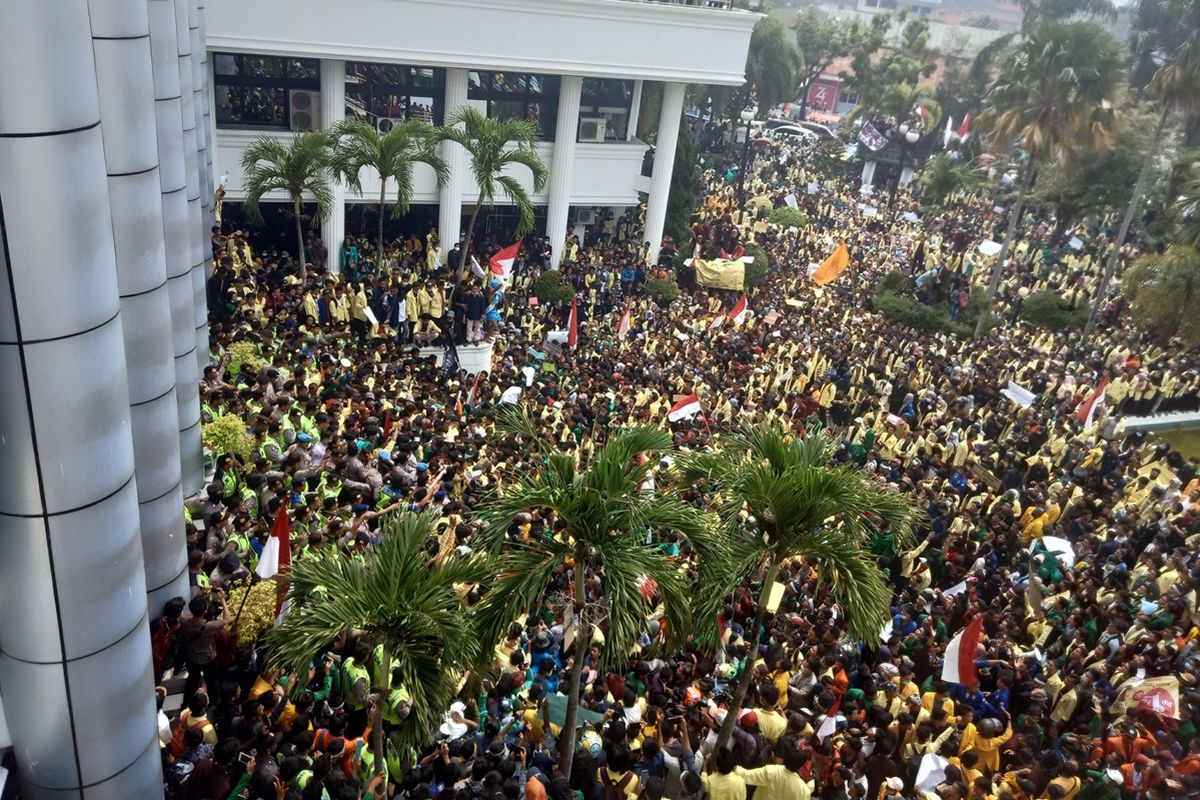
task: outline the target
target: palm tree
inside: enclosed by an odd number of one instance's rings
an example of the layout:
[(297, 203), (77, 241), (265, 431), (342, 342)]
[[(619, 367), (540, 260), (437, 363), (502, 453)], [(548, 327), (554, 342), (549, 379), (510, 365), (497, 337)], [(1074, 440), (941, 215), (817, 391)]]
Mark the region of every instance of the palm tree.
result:
[(1072, 20), (1101, 18), (1116, 19), (1117, 9), (1113, 0), (1017, 0), (1022, 12), (1021, 26), (1019, 30), (998, 37), (987, 44), (976, 53), (971, 66), (970, 75), (973, 80), (984, 81), (991, 72), (998, 58), (1024, 36), (1043, 23), (1050, 22), (1066, 22)]
[(1150, 330), (1163, 340), (1176, 336), (1181, 337), (1188, 348), (1200, 343), (1200, 297), (1196, 296), (1200, 288), (1200, 251), (1188, 244), (1173, 244), (1164, 253), (1145, 256), (1134, 263), (1124, 276), (1122, 284), (1123, 293), (1130, 302), (1134, 318), (1145, 328)]
[[(1149, 152), (1145, 156), (1102, 275), (1083, 335), (1085, 343), (1093, 331), (1100, 308), (1119, 261), (1119, 254), (1135, 215), (1142, 206), (1142, 200), (1149, 172), (1157, 158), (1169, 115), (1175, 111), (1192, 112), (1200, 110), (1200, 52), (1193, 52), (1193, 38), (1181, 43), (1174, 52), (1168, 55), (1170, 59), (1155, 72), (1147, 88), (1157, 99), (1160, 109), (1159, 118)], [(1194, 16), (1200, 21), (1200, 2), (1190, 2)], [(1193, 31), (1193, 37), (1199, 36)]]
[(1200, 161), (1192, 164), (1190, 177), (1183, 185), (1181, 194), (1176, 198), (1171, 210), (1177, 226), (1175, 234), (1177, 241), (1200, 249)]
[[(382, 540), (361, 559), (341, 558), (297, 559), (287, 577), (291, 584), (292, 611), (266, 637), (270, 662), (302, 681), (312, 661), (347, 630), (361, 630), (371, 644), (381, 647), (380, 668), (370, 670), (375, 683), (385, 684), (397, 670), (410, 697), (410, 712), (399, 728), (397, 742), (404, 746), (423, 746), (429, 741), (438, 722), (456, 694), (460, 675), (492, 651), (478, 635), (474, 617), (456, 590), (456, 585), (480, 582), (494, 574), (490, 559), (481, 554), (437, 560), (426, 547), (435, 533), (432, 515), (395, 512), (384, 521)], [(384, 759), (382, 726), (375, 720), (372, 747), (377, 771), (383, 771)], [(386, 695), (391, 686), (378, 684), (372, 690)]]
[(306, 278), (303, 226), (301, 212), (304, 195), (311, 195), (316, 202), (316, 210), (311, 221), (313, 225), (319, 224), (333, 209), (333, 195), (329, 185), (330, 177), (329, 163), (332, 138), (326, 131), (296, 133), (289, 147), (275, 138), (263, 135), (254, 140), (243, 153), (242, 163), (247, 194), (245, 211), (249, 219), (256, 224), (264, 224), (259, 205), (263, 196), (272, 191), (284, 191), (292, 201), (295, 220), (301, 281)]
[[(604, 658), (612, 666), (625, 661), (654, 607), (642, 592), (647, 577), (654, 581), (664, 609), (663, 622), (669, 643), (678, 643), (694, 626), (687, 579), (657, 544), (647, 543), (647, 533), (680, 533), (702, 556), (714, 553), (703, 516), (680, 498), (642, 488), (662, 452), (671, 448), (671, 435), (659, 429), (636, 428), (616, 434), (592, 456), (585, 472), (577, 469), (574, 456), (539, 444), (544, 441), (526, 415), (512, 412), (504, 423), (517, 430), (543, 461), (543, 468), (519, 474), (490, 505), (486, 535), (497, 550), (515, 516), (537, 508), (551, 513), (555, 536), (508, 545), (500, 559), (499, 574), (480, 607), (485, 641), (498, 640), (511, 621), (544, 602), (554, 574), (564, 570), (569, 576), (570, 592), (560, 601), (568, 607), (574, 632), (574, 660), (570, 667), (566, 713), (558, 765), (569, 776), (574, 757), (582, 665), (596, 624), (602, 616), (607, 619)], [(589, 597), (586, 586), (597, 579), (602, 587), (599, 596)]]
[(422, 119), (407, 119), (394, 125), (388, 132), (382, 133), (364, 120), (356, 118), (341, 121), (334, 129), (336, 141), (330, 168), (358, 194), (362, 195), (361, 174), (364, 169), (374, 169), (380, 176), (379, 214), (377, 238), (378, 257), (382, 263), (384, 251), (384, 224), (389, 179), (396, 182), (397, 192), (392, 211), (393, 219), (408, 213), (413, 193), (413, 171), (416, 164), (425, 164), (434, 170), (439, 187), (449, 173), (446, 164), (436, 153), (437, 129)]
[(990, 145), (999, 150), (1014, 148), (1024, 153), (1026, 160), (1002, 248), (996, 257), (986, 296), (985, 312), (980, 314), (974, 336), (980, 337), (988, 325), (995, 296), (1037, 166), (1043, 163), (1053, 163), (1058, 169), (1069, 170), (1075, 166), (1080, 150), (1100, 151), (1110, 146), (1118, 121), (1113, 102), (1123, 83), (1124, 55), (1121, 47), (1112, 35), (1093, 23), (1051, 23), (1044, 23), (1031, 31), (1007, 55), (987, 97), (988, 108), (980, 116), (980, 126), (989, 131)]
[(460, 145), (466, 150), (479, 191), (478, 198), (466, 231), (458, 280), (465, 270), (475, 225), (481, 206), (494, 204), (497, 194), (501, 194), (517, 207), (520, 217), (516, 235), (521, 236), (534, 228), (534, 205), (522, 184), (514, 176), (501, 174), (510, 165), (523, 165), (531, 173), (534, 192), (540, 192), (545, 186), (549, 172), (535, 149), (538, 138), (538, 128), (533, 121), (513, 119), (505, 120), (492, 119), (473, 107), (463, 106), (454, 112), (448, 125), (441, 129), (442, 138)]
[[(681, 476), (690, 482), (704, 481), (716, 491), (716, 507), (733, 555), (721, 562), (702, 562), (717, 568), (721, 575), (707, 580), (731, 592), (748, 576), (763, 575), (753, 631), (745, 636), (752, 647), (716, 745), (720, 749), (728, 739), (751, 682), (753, 654), (764, 623), (766, 604), (782, 562), (797, 556), (816, 560), (819, 578), (828, 587), (845, 612), (853, 639), (876, 642), (889, 613), (891, 591), (868, 546), (869, 539), (886, 527), (898, 550), (907, 548), (913, 523), (918, 514), (902, 494), (883, 488), (853, 466), (831, 466), (834, 442), (823, 433), (811, 433), (802, 439), (791, 438), (776, 426), (747, 427), (723, 440), (721, 451), (697, 454), (682, 461)], [(719, 601), (726, 590), (709, 596)]]

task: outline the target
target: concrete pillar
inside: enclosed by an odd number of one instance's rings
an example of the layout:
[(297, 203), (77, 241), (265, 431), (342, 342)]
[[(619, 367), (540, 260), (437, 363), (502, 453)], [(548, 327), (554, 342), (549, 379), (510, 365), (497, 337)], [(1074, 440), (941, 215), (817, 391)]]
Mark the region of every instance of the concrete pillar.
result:
[[(466, 152), (457, 144), (445, 141), (442, 146), (442, 157), (447, 165), (449, 173), (439, 192), (439, 211), (438, 234), (445, 252), (449, 252), (462, 236), (462, 198), (465, 176), (469, 168)], [(444, 93), (444, 114), (447, 121), (458, 108), (466, 105), (468, 98), (468, 70), (460, 68), (446, 68)]]
[(903, 188), (908, 186), (912, 181), (914, 177), (914, 171), (912, 166), (906, 164), (902, 167), (899, 178), (899, 187)]
[(200, 29), (198, 0), (188, 0), (188, 21), (192, 72), (197, 159), (198, 181), (200, 195), (201, 219), (199, 232), (201, 269), (192, 275), (197, 345), (196, 356), (200, 371), (209, 364), (209, 344), (205, 282), (212, 273), (210, 231), (212, 223), (212, 204), (213, 192), (210, 161), (206, 131), (205, 114), (208, 105), (205, 98), (205, 86), (207, 81), (206, 52)]
[(110, 203), (114, 211), (113, 230), (128, 379), (131, 430), (137, 476), (137, 494), (149, 614), (157, 616), (167, 599), (188, 594), (186, 543), (181, 509), (183, 504), (174, 364), (171, 343), (172, 320), (167, 284), (147, 5), (145, 0), (89, 0)]
[(636, 139), (636, 133), (640, 115), (640, 108), (643, 91), (643, 80), (639, 79), (634, 81), (627, 127), (626, 141), (632, 141)]
[[(345, 118), (345, 60), (322, 59), (320, 65), (321, 105), (321, 120), (323, 128), (328, 129)], [(322, 224), (321, 236), (328, 250), (327, 268), (332, 275), (340, 272), (340, 255), (342, 243), (345, 238), (346, 186), (339, 180), (333, 180), (330, 185), (333, 201), (331, 212)]]
[[(205, 140), (205, 168), (204, 173), (207, 183), (205, 188), (208, 213), (208, 217), (205, 221), (205, 233), (206, 237), (215, 221), (213, 206), (216, 184), (213, 168), (214, 156), (214, 136), (213, 125), (214, 103), (211, 70), (207, 54), (206, 37), (206, 15), (205, 0), (198, 0), (197, 7), (199, 39), (199, 48), (203, 97), (202, 124)], [(205, 263), (209, 276), (213, 266), (211, 259), (211, 246), (206, 238), (205, 254), (209, 256)]]
[(869, 159), (864, 161), (861, 177), (861, 186), (873, 186), (873, 180), (877, 165), (877, 161)]
[(182, 123), (182, 107), (175, 0), (148, 0), (156, 124), (168, 294), (171, 308), (172, 348), (176, 378), (176, 390), (183, 490), (185, 497), (197, 493), (202, 487), (204, 477), (200, 426), (199, 385), (193, 284), (191, 275), (192, 249), (187, 191), (188, 186)]
[[(134, 461), (113, 227), (88, 0), (7, 0), (0, 32), (0, 317), (0, 619), (0, 685), (24, 798), (150, 798), (162, 793)], [(117, 24), (116, 14), (96, 23), (108, 28)]]
[(663, 236), (667, 206), (683, 106), (686, 84), (668, 81), (664, 86), (663, 98), (656, 140), (656, 147), (647, 208), (644, 241), (649, 243), (649, 263), (657, 262)]
[[(207, 318), (205, 296), (204, 243), (209, 239), (203, 234), (204, 226), (201, 196), (199, 153), (197, 146), (198, 117), (195, 106), (194, 69), (192, 54), (192, 38), (189, 17), (190, 0), (174, 0), (180, 81), (182, 141), (187, 189), (189, 265), (191, 283), (193, 320), (192, 329), (196, 345), (193, 355), (198, 369), (207, 364)], [(205, 347), (199, 348), (202, 340)]]
[(557, 269), (561, 261), (567, 229), (569, 224), (571, 188), (575, 156), (582, 85), (582, 77), (565, 75), (560, 78), (560, 85), (555, 140), (552, 152), (548, 183), (547, 236), (551, 246), (551, 267)]

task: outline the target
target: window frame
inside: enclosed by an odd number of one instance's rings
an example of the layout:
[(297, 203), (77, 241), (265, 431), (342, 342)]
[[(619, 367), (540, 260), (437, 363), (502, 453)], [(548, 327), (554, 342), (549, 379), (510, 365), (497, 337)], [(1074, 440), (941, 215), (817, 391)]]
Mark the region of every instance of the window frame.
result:
[[(558, 106), (561, 76), (542, 73), (510, 72), (487, 70), (471, 70), (468, 79), (468, 100), (487, 102), (487, 114), (489, 118), (497, 118), (498, 104), (514, 104), (524, 106), (524, 119), (533, 119), (538, 127), (538, 138), (544, 141), (554, 141), (556, 134)], [(497, 88), (496, 75), (504, 76), (501, 88)], [(515, 118), (507, 114), (503, 119)], [(508, 76), (512, 76), (513, 82), (509, 83)], [(477, 80), (476, 84), (472, 86), (472, 79)]]
[[(234, 120), (222, 117), (222, 106), (217, 103), (215, 125), (220, 128), (247, 129), (291, 130), (290, 95), (292, 91), (321, 91), (319, 59), (298, 58), (252, 53), (236, 53), (212, 52), (214, 62), (213, 79), (214, 98), (222, 88), (248, 90), (259, 89), (281, 91), (282, 118), (281, 122)], [(277, 63), (281, 66), (277, 75), (247, 75), (245, 66), (248, 59), (259, 59)], [(236, 74), (221, 73), (217, 63), (223, 58), (232, 58), (236, 67)], [(292, 76), (292, 68), (309, 65), (314, 74), (310, 77)]]
[[(363, 118), (375, 125), (379, 119), (401, 116), (389, 109), (388, 113), (380, 113), (374, 109), (383, 107), (375, 103), (376, 98), (394, 99), (397, 104), (403, 104), (402, 116), (407, 119), (413, 118), (413, 99), (430, 100), (430, 117), (417, 116), (435, 125), (443, 125), (445, 114), (444, 102), (445, 68), (375, 62), (346, 61), (345, 118)], [(384, 68), (401, 71), (394, 75), (402, 82), (391, 82), (375, 77)], [(351, 95), (364, 105), (365, 117), (349, 105)], [(355, 72), (359, 67), (364, 68), (362, 77)], [(417, 74), (429, 72), (427, 83), (424, 75)]]

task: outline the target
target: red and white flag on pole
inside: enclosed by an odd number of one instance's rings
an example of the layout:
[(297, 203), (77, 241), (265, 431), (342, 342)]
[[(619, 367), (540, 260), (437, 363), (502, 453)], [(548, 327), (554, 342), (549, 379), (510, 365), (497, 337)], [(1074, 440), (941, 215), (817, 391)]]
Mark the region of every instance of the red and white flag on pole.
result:
[(466, 404), (469, 407), (475, 405), (476, 401), (480, 373), (477, 372), (474, 377), (471, 387), (467, 395)]
[(1100, 382), (1095, 389), (1078, 409), (1078, 419), (1086, 427), (1091, 424), (1098, 407), (1103, 406), (1108, 383), (1108, 379), (1106, 375)]
[(956, 636), (950, 641), (945, 651), (942, 672), (942, 680), (968, 686), (974, 686), (977, 682), (977, 673), (975, 663), (977, 648), (981, 638), (983, 621), (982, 616), (977, 616)]
[(824, 719), (818, 729), (816, 734), (819, 740), (823, 742), (826, 738), (836, 732), (836, 720), (839, 710), (841, 697), (838, 697), (827, 712)]
[(965, 139), (968, 135), (972, 114), (968, 111), (965, 116), (961, 124), (955, 132), (959, 139)]
[(618, 339), (625, 339), (631, 327), (631, 300), (628, 301), (618, 323), (616, 332)]
[(502, 249), (492, 256), (489, 262), (490, 269), (492, 273), (502, 278), (506, 278), (511, 274), (514, 263), (520, 249), (521, 243), (519, 241), (509, 246)]
[(736, 325), (742, 324), (745, 320), (748, 310), (747, 296), (743, 293), (739, 298), (736, 304), (726, 313), (730, 320)]
[(578, 318), (577, 299), (572, 297), (568, 326), (568, 344), (572, 349), (576, 347), (578, 338)]
[(645, 601), (649, 601), (658, 592), (658, 585), (655, 579), (648, 575), (643, 575), (635, 580), (639, 593)]
[[(290, 529), (286, 506), (281, 504), (274, 520), (269, 538), (265, 544), (255, 573), (264, 580), (284, 575), (289, 571), (291, 558)], [(281, 585), (278, 592), (276, 610), (277, 616), (284, 614), (284, 599), (287, 591)]]
[(672, 406), (667, 415), (668, 421), (675, 422), (684, 419), (689, 419), (699, 414), (702, 409), (698, 397), (694, 391), (680, 400)]
[(714, 331), (720, 328), (724, 323), (728, 316), (724, 313), (719, 313), (713, 320), (708, 327), (708, 331)]

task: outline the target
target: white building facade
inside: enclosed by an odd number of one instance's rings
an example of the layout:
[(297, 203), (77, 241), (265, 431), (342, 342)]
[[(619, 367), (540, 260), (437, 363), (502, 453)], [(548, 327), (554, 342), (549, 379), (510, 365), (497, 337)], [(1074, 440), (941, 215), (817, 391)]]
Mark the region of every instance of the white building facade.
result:
[[(471, 105), (495, 117), (534, 119), (540, 131), (539, 152), (551, 173), (543, 192), (533, 192), (529, 172), (519, 167), (511, 171), (545, 210), (545, 228), (557, 263), (565, 233), (596, 208), (625, 208), (648, 198), (644, 237), (656, 258), (662, 232), (686, 83), (742, 84), (749, 39), (758, 15), (729, 9), (631, 0), (493, 0), (354, 0), (332, 6), (321, 0), (209, 0), (207, 38), (215, 176), (225, 176), (227, 202), (245, 199), (240, 163), (245, 146), (262, 133), (288, 140), (296, 130), (327, 127), (348, 116), (359, 116), (382, 128), (399, 118), (418, 116), (439, 125), (459, 107)], [(431, 169), (418, 166), (411, 203), (437, 206), (436, 228), (447, 250), (459, 237), (479, 192), (460, 146), (446, 143), (443, 154), (452, 174), (439, 188)], [(334, 211), (321, 228), (333, 270), (346, 229), (346, 210), (358, 203), (379, 203), (379, 178), (364, 174), (362, 196), (336, 185)], [(642, 92), (651, 81), (664, 83), (652, 175), (642, 175), (647, 145), (636, 137)]]

